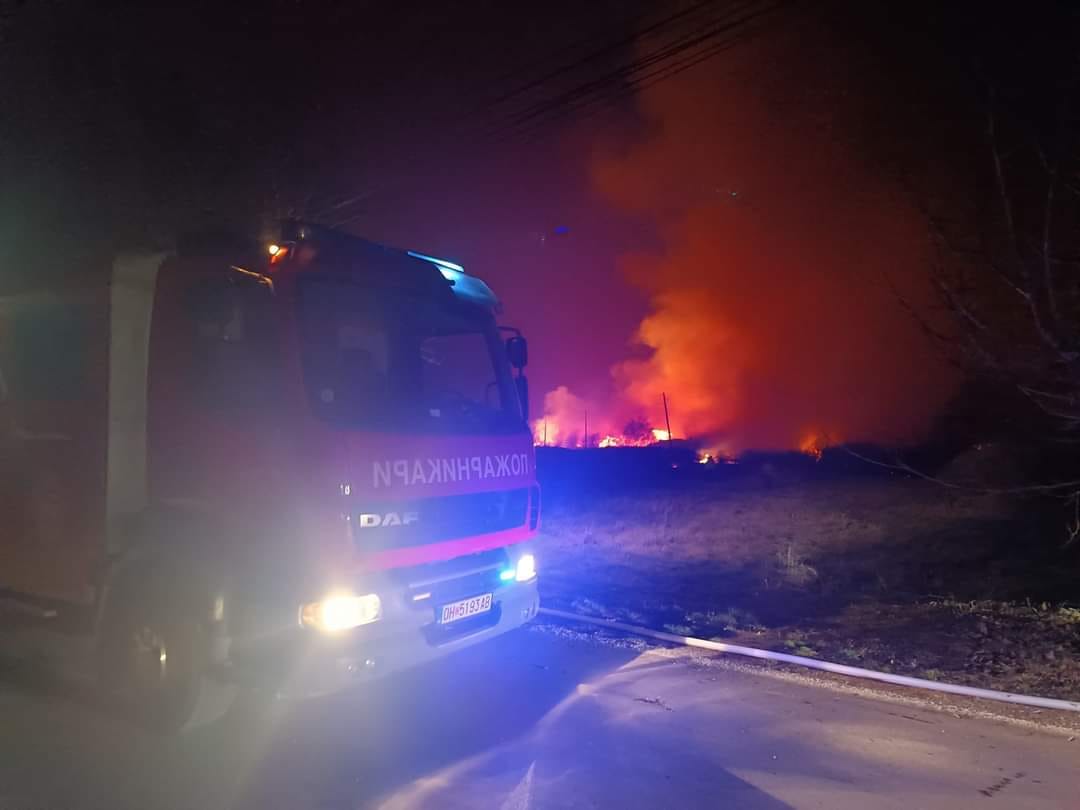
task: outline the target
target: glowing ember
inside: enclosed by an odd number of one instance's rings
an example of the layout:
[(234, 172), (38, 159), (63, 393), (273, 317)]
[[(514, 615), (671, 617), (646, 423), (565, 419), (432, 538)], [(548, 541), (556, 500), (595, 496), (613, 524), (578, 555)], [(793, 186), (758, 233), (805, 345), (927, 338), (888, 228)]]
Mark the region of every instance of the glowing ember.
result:
[(823, 450), (818, 436), (814, 434), (809, 434), (799, 443), (799, 450), (804, 453), (813, 457), (816, 461), (820, 461), (823, 454)]
[(665, 442), (670, 440), (670, 435), (667, 430), (656, 428), (652, 428), (651, 431), (654, 441), (659, 442)]

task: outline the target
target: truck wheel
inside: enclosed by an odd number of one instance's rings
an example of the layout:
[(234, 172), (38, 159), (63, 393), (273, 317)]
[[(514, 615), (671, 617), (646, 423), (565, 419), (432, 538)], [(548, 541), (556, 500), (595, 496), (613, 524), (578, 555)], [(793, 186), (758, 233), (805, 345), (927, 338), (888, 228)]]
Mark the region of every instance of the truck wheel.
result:
[(199, 701), (204, 671), (205, 654), (202, 628), (195, 618), (150, 600), (129, 596), (122, 598), (106, 613), (99, 648), (99, 672), (101, 685), (106, 694), (113, 696), (138, 722), (163, 733), (173, 733), (180, 730), (191, 720)]

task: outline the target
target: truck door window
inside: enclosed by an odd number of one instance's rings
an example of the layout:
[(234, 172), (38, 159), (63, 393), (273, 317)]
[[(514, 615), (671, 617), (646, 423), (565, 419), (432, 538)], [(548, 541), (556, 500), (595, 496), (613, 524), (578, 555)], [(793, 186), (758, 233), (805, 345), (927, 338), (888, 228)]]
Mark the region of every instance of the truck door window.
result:
[(433, 403), (445, 402), (452, 407), (454, 402), (467, 401), (482, 403), (488, 407), (497, 406), (499, 393), (487, 343), (483, 334), (476, 332), (438, 335), (424, 339), (420, 345), (420, 356), (422, 360), (422, 383), (425, 401)]
[(338, 324), (336, 329), (337, 335), (337, 352), (322, 353), (322, 358), (336, 360), (339, 369), (323, 368), (328, 373), (319, 384), (318, 396), (323, 403), (330, 404), (339, 398), (347, 402), (361, 402), (367, 399), (389, 396), (389, 350), (385, 333), (363, 322)]
[(443, 432), (513, 431), (521, 428), (521, 417), (506, 358), (491, 314), (472, 306), (398, 291), (310, 278), (303, 283), (298, 300), (305, 379), (312, 407), (318, 417), (330, 421), (379, 429), (405, 428)]
[(239, 283), (206, 285), (194, 290), (191, 299), (194, 331), (191, 387), (195, 400), (204, 407), (214, 410), (246, 411), (255, 414), (278, 401), (278, 382), (281, 368), (278, 337), (273, 308), (273, 298), (268, 288), (254, 283)]

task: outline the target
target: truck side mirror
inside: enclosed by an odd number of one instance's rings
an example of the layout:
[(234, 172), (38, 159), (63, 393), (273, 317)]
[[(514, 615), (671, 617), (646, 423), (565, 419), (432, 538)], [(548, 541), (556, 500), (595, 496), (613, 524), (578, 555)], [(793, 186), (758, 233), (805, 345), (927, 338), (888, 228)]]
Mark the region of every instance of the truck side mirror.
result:
[(528, 349), (526, 339), (520, 335), (506, 339), (506, 349), (508, 358), (511, 365), (516, 369), (520, 371), (527, 365), (528, 359)]
[(529, 421), (529, 395), (528, 380), (523, 374), (519, 374), (514, 380), (520, 403), (523, 418), (526, 423)]

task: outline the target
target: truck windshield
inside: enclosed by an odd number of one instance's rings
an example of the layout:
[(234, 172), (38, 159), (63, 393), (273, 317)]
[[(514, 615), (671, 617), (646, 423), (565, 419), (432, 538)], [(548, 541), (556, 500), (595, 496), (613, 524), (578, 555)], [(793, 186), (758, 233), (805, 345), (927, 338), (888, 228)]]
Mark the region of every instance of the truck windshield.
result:
[(521, 415), (504, 350), (491, 313), (455, 299), (443, 301), (339, 281), (308, 279), (301, 284), (298, 304), (305, 380), (312, 407), (318, 417), (341, 424), (376, 429), (402, 429), (457, 433), (508, 432), (522, 428)]

